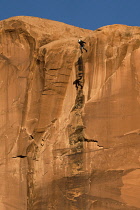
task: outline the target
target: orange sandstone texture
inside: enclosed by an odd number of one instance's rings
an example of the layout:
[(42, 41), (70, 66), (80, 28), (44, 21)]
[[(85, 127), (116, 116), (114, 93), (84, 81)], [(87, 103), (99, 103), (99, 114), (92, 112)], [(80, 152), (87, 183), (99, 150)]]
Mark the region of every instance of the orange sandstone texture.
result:
[[(0, 135), (1, 139), (0, 150), (0, 210), (50, 210), (94, 210), (136, 210), (140, 209), (140, 202), (139, 198), (140, 190), (140, 80), (140, 28), (121, 25), (115, 25), (103, 27), (95, 31), (86, 30), (54, 21), (32, 17), (14, 17), (0, 22)], [(77, 40), (84, 39), (88, 52), (81, 55)], [(76, 90), (72, 82), (80, 76), (82, 76), (81, 82), (83, 89)]]

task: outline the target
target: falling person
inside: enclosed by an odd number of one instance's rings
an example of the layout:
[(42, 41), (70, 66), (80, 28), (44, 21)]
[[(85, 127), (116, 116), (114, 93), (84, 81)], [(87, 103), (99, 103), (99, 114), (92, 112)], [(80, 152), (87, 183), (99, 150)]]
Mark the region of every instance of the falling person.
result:
[(78, 90), (79, 85), (80, 86), (82, 90), (83, 87), (80, 82), (80, 81), (82, 77), (80, 77), (80, 78), (75, 80), (73, 83), (73, 86), (74, 84), (77, 90)]
[(79, 45), (80, 43), (80, 47), (81, 53), (83, 53), (82, 49), (84, 49), (87, 53), (87, 51), (84, 46), (84, 44), (85, 44), (87, 43), (81, 40), (78, 40)]

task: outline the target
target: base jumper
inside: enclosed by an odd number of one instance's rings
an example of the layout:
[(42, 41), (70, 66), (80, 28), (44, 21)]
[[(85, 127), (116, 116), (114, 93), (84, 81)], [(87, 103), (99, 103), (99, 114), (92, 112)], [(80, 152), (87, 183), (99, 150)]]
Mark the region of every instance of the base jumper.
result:
[(80, 47), (81, 53), (83, 53), (82, 49), (84, 49), (87, 53), (87, 51), (84, 46), (84, 44), (85, 44), (87, 43), (81, 40), (78, 40), (79, 45), (80, 43)]
[(82, 78), (81, 76), (80, 78), (75, 80), (73, 83), (73, 86), (74, 84), (77, 90), (78, 90), (79, 85), (80, 86), (82, 90), (83, 87), (80, 82), (80, 81)]

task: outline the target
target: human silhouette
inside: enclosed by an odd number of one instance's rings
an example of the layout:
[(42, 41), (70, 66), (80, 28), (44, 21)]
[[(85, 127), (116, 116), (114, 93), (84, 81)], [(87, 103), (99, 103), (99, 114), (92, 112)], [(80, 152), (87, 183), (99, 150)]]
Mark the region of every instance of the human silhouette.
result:
[(74, 84), (77, 90), (78, 90), (79, 85), (80, 86), (82, 90), (83, 87), (80, 82), (81, 78), (82, 80), (82, 75), (80, 78), (75, 80), (73, 83), (73, 86)]
[(79, 45), (80, 43), (80, 47), (81, 53), (83, 53), (82, 49), (84, 49), (87, 53), (87, 51), (84, 46), (84, 45), (87, 43), (81, 40), (78, 40)]

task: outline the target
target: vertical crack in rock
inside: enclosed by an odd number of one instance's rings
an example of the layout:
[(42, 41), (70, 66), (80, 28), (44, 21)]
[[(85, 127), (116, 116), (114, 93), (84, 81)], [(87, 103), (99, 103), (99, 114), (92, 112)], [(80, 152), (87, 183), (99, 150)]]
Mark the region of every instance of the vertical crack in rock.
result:
[[(73, 107), (72, 111), (77, 111), (77, 113), (81, 110), (84, 104), (84, 100), (83, 89), (82, 87), (84, 86), (84, 70), (83, 59), (81, 55), (75, 65), (76, 69), (76, 78), (77, 80), (80, 76), (81, 80), (80, 78), (81, 87), (78, 87), (77, 92), (77, 94), (74, 107)], [(80, 88), (82, 89), (79, 89)]]
[(33, 143), (28, 147), (27, 152), (28, 157), (27, 159), (28, 163), (27, 180), (27, 209), (30, 210), (34, 209), (34, 202), (36, 198), (35, 189), (34, 191), (35, 181), (35, 177), (34, 179), (35, 173), (35, 161), (37, 157), (38, 147), (35, 143)]
[[(76, 123), (72, 124), (68, 126), (69, 138), (69, 142), (72, 147), (71, 148), (72, 153), (82, 152), (83, 147), (82, 142), (83, 140), (84, 142), (83, 132), (83, 128), (84, 128), (81, 115), (81, 110), (84, 104), (84, 99), (83, 90), (80, 86), (79, 88), (78, 86), (77, 93), (75, 101), (75, 104), (72, 110), (73, 119), (74, 118), (76, 119)], [(77, 68), (76, 69), (76, 77), (77, 79), (80, 75), (82, 77), (81, 80), (82, 86), (83, 88), (84, 82), (84, 69), (83, 60), (82, 56), (80, 56), (76, 65), (79, 67)]]
[(78, 184), (75, 183), (75, 179), (77, 179), (79, 183), (81, 178), (80, 177), (79, 177), (81, 173), (83, 173), (84, 169), (83, 162), (83, 145), (84, 139), (83, 130), (84, 128), (81, 114), (81, 110), (83, 107), (84, 103), (84, 99), (83, 90), (82, 88), (84, 85), (84, 67), (83, 60), (82, 56), (80, 56), (76, 64), (76, 80), (80, 75), (81, 77), (81, 83), (82, 87), (79, 87), (78, 86), (77, 93), (75, 101), (75, 104), (71, 112), (72, 120), (71, 119), (71, 124), (69, 124), (67, 130), (68, 128), (69, 142), (71, 151), (71, 155), (68, 156), (69, 162), (69, 166), (71, 170), (71, 172), (72, 178), (71, 176), (72, 181), (71, 185), (73, 186), (67, 193), (67, 199), (71, 201), (76, 202), (76, 198), (80, 195), (85, 193), (85, 190), (81, 184)]

